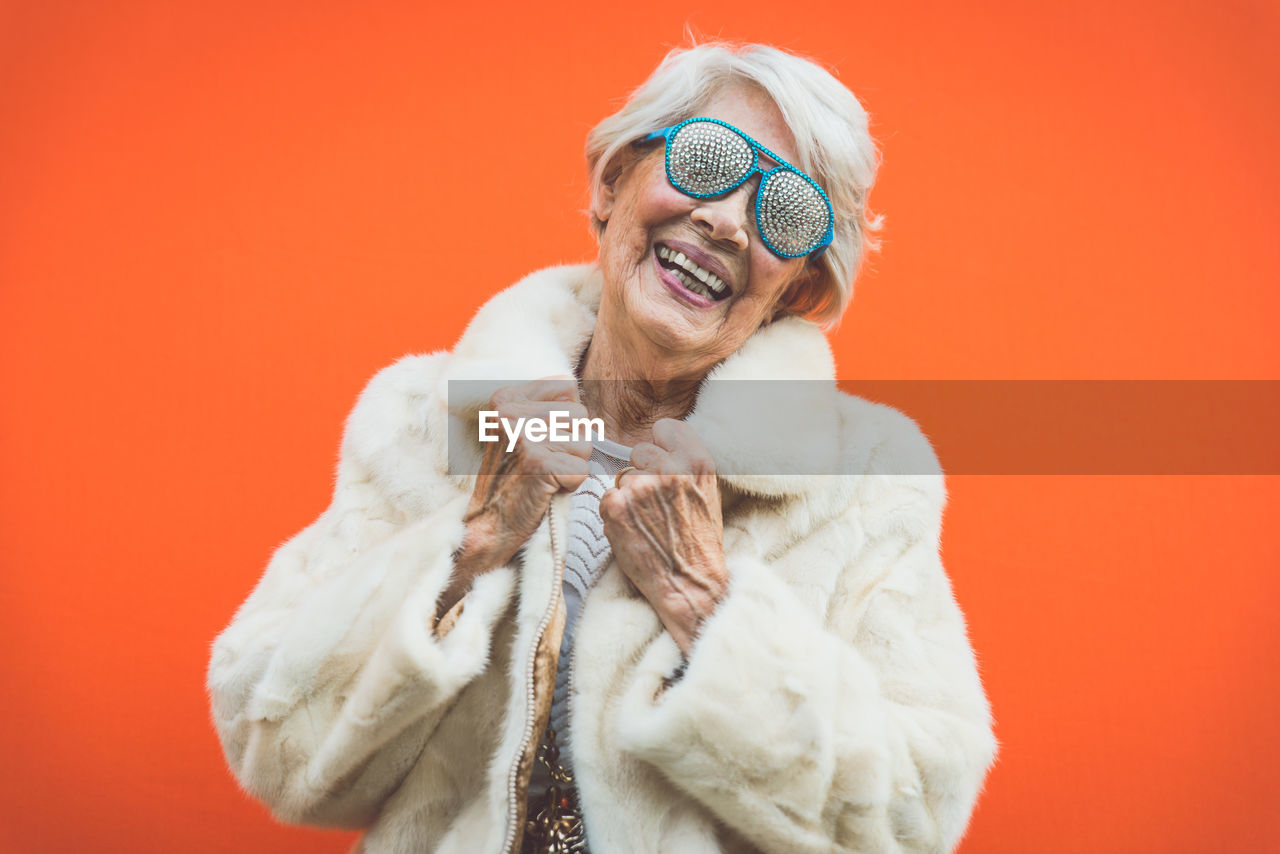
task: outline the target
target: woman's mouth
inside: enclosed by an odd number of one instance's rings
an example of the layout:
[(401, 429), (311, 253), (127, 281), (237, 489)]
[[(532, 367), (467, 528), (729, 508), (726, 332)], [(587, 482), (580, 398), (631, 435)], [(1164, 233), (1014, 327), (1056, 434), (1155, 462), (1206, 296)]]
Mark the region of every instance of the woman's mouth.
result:
[(660, 268), (686, 292), (701, 298), (697, 304), (718, 302), (730, 296), (730, 290), (720, 276), (699, 265), (685, 254), (658, 242), (654, 249), (656, 260)]

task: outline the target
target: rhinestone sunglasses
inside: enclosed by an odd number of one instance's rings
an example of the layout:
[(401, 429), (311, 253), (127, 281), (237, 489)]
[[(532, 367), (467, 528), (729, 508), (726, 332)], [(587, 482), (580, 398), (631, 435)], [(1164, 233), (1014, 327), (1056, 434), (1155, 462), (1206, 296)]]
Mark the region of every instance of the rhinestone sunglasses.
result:
[[(675, 189), (694, 198), (711, 198), (727, 194), (757, 174), (762, 176), (755, 197), (755, 218), (760, 236), (770, 251), (782, 258), (797, 258), (823, 251), (833, 240), (833, 208), (825, 191), (811, 178), (732, 125), (714, 118), (696, 117), (648, 134), (643, 141), (665, 140), (665, 164), (668, 180)], [(776, 163), (776, 167), (766, 170), (759, 166), (760, 153)]]

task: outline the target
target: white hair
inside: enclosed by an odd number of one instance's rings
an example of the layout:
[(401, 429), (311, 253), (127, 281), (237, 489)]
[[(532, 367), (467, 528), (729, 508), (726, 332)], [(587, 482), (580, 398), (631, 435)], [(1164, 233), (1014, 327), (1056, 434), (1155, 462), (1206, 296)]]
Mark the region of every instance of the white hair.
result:
[[(817, 258), (820, 268), (811, 288), (796, 294), (787, 309), (829, 325), (836, 323), (851, 300), (854, 281), (866, 251), (877, 247), (876, 234), (882, 220), (866, 208), (878, 165), (877, 149), (869, 134), (867, 114), (855, 96), (828, 71), (812, 61), (769, 46), (710, 43), (670, 51), (649, 78), (633, 92), (621, 109), (595, 126), (587, 137), (586, 154), (590, 177), (591, 211), (596, 212), (611, 164), (618, 152), (651, 132), (697, 115), (727, 84), (742, 83), (758, 87), (772, 99), (794, 137), (798, 162), (793, 164), (811, 175), (828, 193), (835, 213), (832, 244)], [(598, 237), (605, 226), (592, 212), (592, 225)]]

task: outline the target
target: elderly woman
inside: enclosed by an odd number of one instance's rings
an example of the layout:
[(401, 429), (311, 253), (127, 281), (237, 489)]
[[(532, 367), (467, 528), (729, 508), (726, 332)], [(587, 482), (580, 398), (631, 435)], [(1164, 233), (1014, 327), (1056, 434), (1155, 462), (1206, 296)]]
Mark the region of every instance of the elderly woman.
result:
[[(208, 675), (215, 721), (230, 765), (244, 788), (286, 821), (364, 829), (360, 852), (847, 852), (950, 851), (960, 838), (994, 752), (989, 713), (961, 616), (938, 557), (943, 488), (928, 444), (904, 415), (839, 393), (821, 324), (839, 318), (875, 223), (865, 206), (876, 163), (865, 114), (853, 95), (817, 65), (768, 47), (707, 45), (672, 53), (620, 111), (595, 128), (587, 142), (598, 262), (538, 272), (490, 300), (451, 352), (405, 358), (374, 377), (348, 420), (332, 503), (318, 520), (280, 548), (254, 591), (215, 645)], [(480, 412), (490, 419), (600, 418), (605, 436), (571, 441), (524, 429), (481, 443)], [(779, 404), (719, 380), (790, 380), (806, 403)]]

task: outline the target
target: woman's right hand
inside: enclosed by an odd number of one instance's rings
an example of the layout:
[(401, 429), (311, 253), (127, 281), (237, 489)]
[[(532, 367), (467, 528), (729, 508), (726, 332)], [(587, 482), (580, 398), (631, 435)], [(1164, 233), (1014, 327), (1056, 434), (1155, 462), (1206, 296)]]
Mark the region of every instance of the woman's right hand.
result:
[[(456, 557), (454, 579), (441, 598), (438, 611), (445, 613), (463, 596), (477, 575), (506, 564), (537, 529), (553, 495), (561, 491), (573, 492), (587, 477), (591, 444), (587, 441), (573, 442), (529, 441), (522, 431), (510, 451), (505, 430), (499, 429), (499, 441), (486, 444), (480, 468), (464, 518), (466, 530), (462, 545)], [(522, 417), (548, 420), (552, 411), (567, 412), (570, 419), (587, 417), (587, 411), (578, 398), (577, 384), (569, 377), (551, 377), (501, 388), (492, 395), (488, 408), (513, 424)]]

